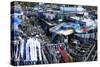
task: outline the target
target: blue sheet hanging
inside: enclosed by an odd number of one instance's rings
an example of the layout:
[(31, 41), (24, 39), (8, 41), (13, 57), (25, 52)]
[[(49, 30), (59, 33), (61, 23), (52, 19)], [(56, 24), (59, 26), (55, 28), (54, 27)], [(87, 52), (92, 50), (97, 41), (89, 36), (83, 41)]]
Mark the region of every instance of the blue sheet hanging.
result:
[(11, 19), (11, 24), (15, 23), (19, 25), (20, 24), (22, 23), (22, 19), (18, 18), (19, 17), (12, 16)]

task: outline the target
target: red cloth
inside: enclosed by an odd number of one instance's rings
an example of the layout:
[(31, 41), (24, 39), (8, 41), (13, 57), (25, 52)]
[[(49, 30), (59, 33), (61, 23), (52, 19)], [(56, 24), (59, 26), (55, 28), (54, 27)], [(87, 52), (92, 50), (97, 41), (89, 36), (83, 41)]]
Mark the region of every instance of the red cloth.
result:
[(87, 32), (89, 30), (87, 28), (83, 28), (82, 31), (83, 32)]
[(64, 62), (71, 62), (71, 60), (67, 52), (63, 51), (65, 50), (61, 48), (59, 48), (59, 51), (61, 55), (63, 58)]

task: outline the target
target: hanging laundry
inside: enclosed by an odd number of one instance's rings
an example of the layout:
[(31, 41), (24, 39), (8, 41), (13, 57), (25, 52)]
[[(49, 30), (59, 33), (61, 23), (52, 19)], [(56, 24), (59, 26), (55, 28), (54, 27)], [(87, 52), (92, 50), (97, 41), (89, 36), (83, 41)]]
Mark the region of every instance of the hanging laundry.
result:
[(64, 48), (62, 46), (61, 48), (60, 46), (59, 51), (62, 57), (61, 59), (65, 62), (72, 62), (72, 59), (70, 55), (65, 51), (64, 52)]
[[(27, 42), (26, 49), (26, 56), (27, 56), (26, 60), (37, 61), (38, 61), (37, 56), (37, 48), (38, 46), (39, 58), (40, 62), (42, 60), (41, 53), (41, 48), (40, 43), (37, 38), (31, 37), (30, 37)], [(29, 50), (30, 48), (30, 52)]]

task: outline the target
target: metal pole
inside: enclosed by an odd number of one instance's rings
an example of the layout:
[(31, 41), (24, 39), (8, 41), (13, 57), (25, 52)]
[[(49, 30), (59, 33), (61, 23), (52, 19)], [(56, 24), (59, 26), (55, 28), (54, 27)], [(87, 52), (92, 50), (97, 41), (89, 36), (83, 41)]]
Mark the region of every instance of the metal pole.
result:
[(94, 44), (89, 53), (87, 57), (86, 57), (84, 61), (87, 61), (95, 47), (95, 44)]

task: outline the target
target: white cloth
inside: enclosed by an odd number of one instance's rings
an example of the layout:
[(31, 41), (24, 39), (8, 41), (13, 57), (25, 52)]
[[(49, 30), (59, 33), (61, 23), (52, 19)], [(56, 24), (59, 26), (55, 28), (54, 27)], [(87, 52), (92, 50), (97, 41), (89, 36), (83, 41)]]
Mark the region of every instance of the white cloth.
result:
[[(35, 39), (35, 38), (29, 38), (26, 45), (26, 60), (36, 61), (39, 60), (37, 59), (37, 46), (39, 50), (38, 51), (39, 51), (39, 59), (42, 60), (42, 57), (41, 57), (41, 47), (40, 47), (40, 42), (38, 41), (38, 39)], [(29, 48), (30, 48), (30, 52), (29, 52)], [(30, 56), (29, 56), (30, 55)], [(29, 58), (30, 57), (30, 58)]]
[(24, 41), (25, 43), (24, 39), (21, 38), (20, 41), (20, 49), (21, 57), (23, 58), (24, 57), (23, 52), (24, 54)]
[(44, 13), (46, 17), (47, 18), (51, 20), (55, 18), (55, 14), (45, 13)]
[(29, 54), (30, 56), (29, 52), (30, 42), (31, 38), (30, 37), (27, 41), (26, 46), (26, 61), (29, 61), (30, 59)]

